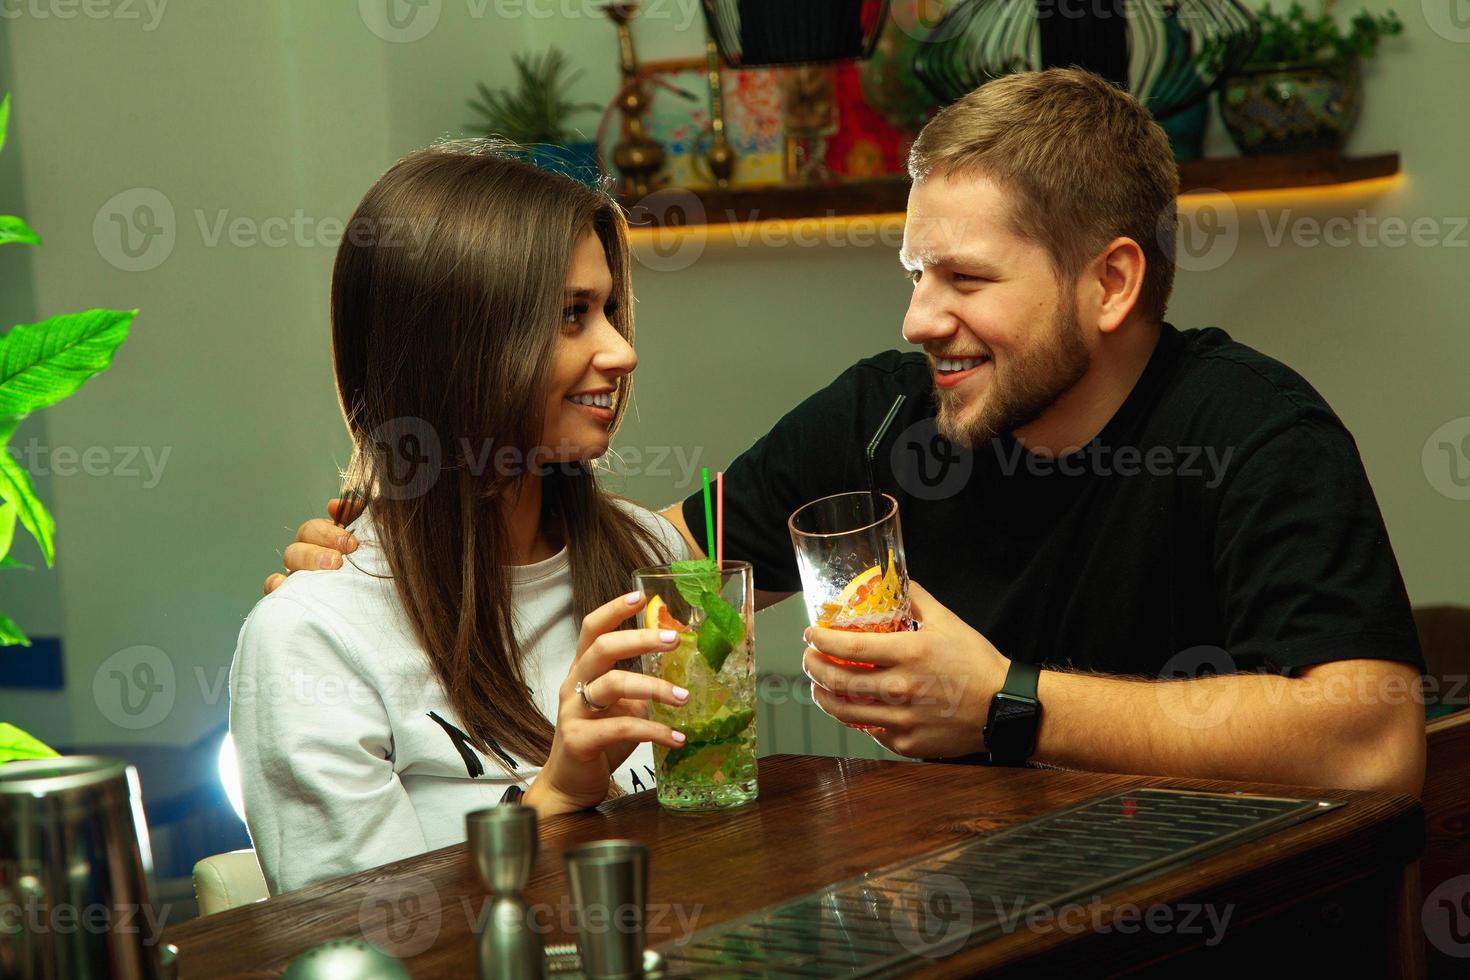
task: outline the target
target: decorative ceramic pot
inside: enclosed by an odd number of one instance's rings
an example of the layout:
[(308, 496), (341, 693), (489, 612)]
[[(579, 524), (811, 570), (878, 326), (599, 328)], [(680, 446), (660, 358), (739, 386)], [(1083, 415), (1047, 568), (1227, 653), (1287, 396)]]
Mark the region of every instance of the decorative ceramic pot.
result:
[(1227, 78), (1218, 96), (1221, 118), (1233, 141), (1244, 155), (1340, 149), (1357, 120), (1362, 100), (1360, 63), (1355, 57), (1327, 63), (1267, 65), (1244, 69)]

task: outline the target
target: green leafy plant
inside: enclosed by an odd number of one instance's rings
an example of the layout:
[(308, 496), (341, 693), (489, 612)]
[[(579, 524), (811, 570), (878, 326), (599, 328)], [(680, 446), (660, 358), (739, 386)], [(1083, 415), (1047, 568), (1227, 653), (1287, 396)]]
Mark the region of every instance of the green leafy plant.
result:
[[(55, 520), (38, 497), (29, 475), (5, 447), (21, 421), (32, 411), (51, 406), (73, 394), (86, 380), (108, 367), (118, 346), (125, 340), (136, 311), (93, 310), (59, 315), (38, 323), (16, 325), (0, 338), (0, 571), (27, 568), (10, 555), (17, 522), (36, 540), (48, 568), (54, 564)], [(41, 239), (21, 217), (0, 214), (0, 244), (41, 245)], [(29, 645), (29, 640), (10, 618), (0, 612), (0, 645)], [(8, 94), (0, 103), (0, 150), (4, 149), (11, 100)]]
[(1393, 11), (1379, 17), (1364, 11), (1354, 16), (1345, 30), (1334, 16), (1335, 0), (1323, 0), (1320, 13), (1311, 16), (1299, 3), (1294, 3), (1283, 13), (1274, 12), (1268, 4), (1260, 8), (1256, 15), (1261, 27), (1261, 38), (1248, 63), (1252, 66), (1279, 64), (1322, 64), (1347, 59), (1365, 59), (1373, 57), (1382, 38), (1402, 34), (1403, 24)]
[(568, 72), (568, 61), (561, 51), (553, 47), (540, 55), (512, 55), (518, 79), (518, 88), (492, 90), (482, 83), (477, 83), (480, 99), (469, 99), (467, 103), (483, 117), (479, 122), (468, 124), (470, 128), (487, 135), (499, 136), (524, 146), (535, 144), (568, 144), (573, 136), (567, 125), (568, 118), (577, 111), (599, 109), (598, 104), (573, 102), (566, 92), (582, 75), (581, 71)]

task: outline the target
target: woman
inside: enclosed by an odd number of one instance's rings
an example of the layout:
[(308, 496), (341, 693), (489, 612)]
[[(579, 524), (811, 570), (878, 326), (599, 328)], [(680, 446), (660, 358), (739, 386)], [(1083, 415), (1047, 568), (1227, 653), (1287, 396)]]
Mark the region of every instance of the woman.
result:
[(687, 546), (666, 520), (601, 491), (588, 464), (605, 452), (627, 405), (634, 366), (626, 224), (611, 198), (514, 159), (481, 140), (435, 146), (402, 159), (369, 190), (355, 213), (336, 256), (332, 285), (333, 354), (339, 401), (356, 449), (347, 485), (368, 488), (369, 506), (350, 529), (359, 543), (342, 572), (295, 575), (256, 606), (242, 629), (231, 676), (231, 729), (239, 759), (247, 823), (272, 893), (464, 840), (464, 813), (518, 796), (544, 816), (597, 805), (610, 794), (652, 785), (650, 741), (677, 748), (684, 736), (647, 718), (648, 701), (682, 705), (689, 693), (626, 668), (638, 655), (675, 646), (673, 632), (623, 628), (646, 604), (639, 593), (621, 596), (635, 567), (687, 556)]

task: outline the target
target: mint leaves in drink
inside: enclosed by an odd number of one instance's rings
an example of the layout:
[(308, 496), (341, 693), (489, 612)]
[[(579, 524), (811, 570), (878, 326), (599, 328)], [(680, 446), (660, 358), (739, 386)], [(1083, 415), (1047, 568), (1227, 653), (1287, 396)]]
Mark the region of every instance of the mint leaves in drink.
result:
[(704, 619), (698, 628), (697, 648), (714, 672), (718, 672), (728, 655), (745, 640), (744, 622), (738, 611), (719, 595), (721, 574), (714, 560), (706, 558), (676, 562), (670, 566), (676, 588), (687, 602), (704, 613)]

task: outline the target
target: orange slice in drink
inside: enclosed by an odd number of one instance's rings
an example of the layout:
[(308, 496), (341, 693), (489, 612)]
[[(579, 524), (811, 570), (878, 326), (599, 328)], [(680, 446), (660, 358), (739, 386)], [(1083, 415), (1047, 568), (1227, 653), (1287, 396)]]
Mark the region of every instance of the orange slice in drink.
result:
[(900, 587), (894, 554), (890, 550), (888, 558), (888, 569), (886, 575), (877, 564), (867, 569), (850, 581), (839, 596), (837, 602), (842, 614), (849, 616), (875, 616), (898, 611), (900, 599)]
[(652, 596), (644, 612), (643, 619), (646, 628), (669, 629), (681, 632), (689, 632), (689, 627), (672, 616), (668, 609), (667, 604), (658, 596)]

